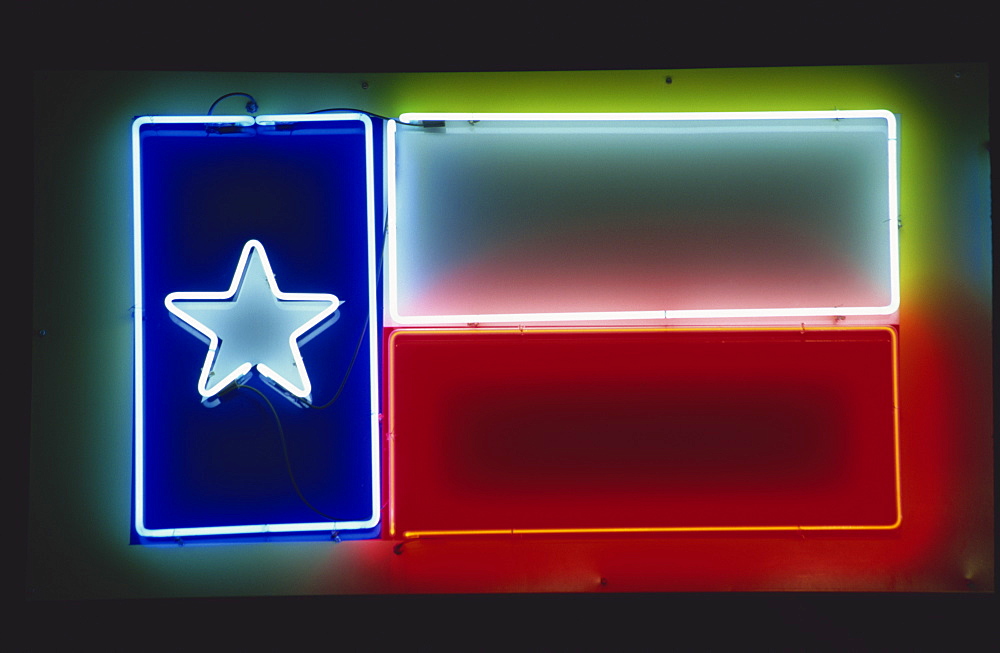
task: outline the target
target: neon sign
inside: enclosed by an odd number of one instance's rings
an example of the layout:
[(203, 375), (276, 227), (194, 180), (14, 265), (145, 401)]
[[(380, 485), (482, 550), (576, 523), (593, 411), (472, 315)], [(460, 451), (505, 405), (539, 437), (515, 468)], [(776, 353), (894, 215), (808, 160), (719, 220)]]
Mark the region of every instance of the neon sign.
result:
[[(394, 325), (610, 322), (622, 320), (803, 320), (803, 326), (838, 316), (890, 318), (899, 308), (895, 116), (885, 111), (678, 114), (405, 114), (386, 127), (386, 310)], [(136, 341), (135, 531), (144, 538), (284, 532), (369, 531), (380, 523), (380, 459), (377, 252), (381, 250), (375, 172), (382, 139), (365, 113), (139, 118), (134, 122)], [(773, 297), (770, 270), (739, 266), (755, 254), (734, 249), (709, 261), (713, 277), (700, 291), (670, 285), (691, 265), (682, 250), (693, 242), (722, 247), (775, 223), (778, 231), (757, 239), (837, 245), (826, 264), (850, 271), (858, 259), (868, 266), (855, 286), (815, 283), (826, 271), (820, 266), (801, 270), (801, 257), (784, 260), (763, 246), (764, 258), (787, 277)], [(739, 165), (711, 182), (719, 189), (738, 188), (738, 201), (695, 198), (701, 187), (684, 176), (688, 152), (714, 151), (698, 170), (715, 170), (735, 152), (724, 148), (735, 138)], [(833, 199), (800, 225), (803, 201), (754, 188), (759, 168), (766, 166), (789, 197), (800, 184), (828, 188)], [(646, 221), (617, 256), (599, 261), (618, 213), (607, 212), (624, 198), (639, 202), (623, 212)], [(649, 156), (638, 165), (611, 157), (574, 157), (584, 138), (587, 146), (624, 139)], [(552, 149), (551, 161), (581, 162), (553, 181), (531, 168), (521, 137)], [(312, 478), (326, 504), (319, 510), (299, 491), (289, 451), (301, 445), (302, 476)], [(815, 158), (800, 140), (847, 146), (804, 172), (800, 162)], [(499, 182), (480, 183), (479, 154), (492, 155), (500, 151)], [(458, 164), (435, 154), (445, 135), (464, 138)], [(254, 385), (261, 383), (291, 400), (278, 411)], [(586, 190), (593, 181), (608, 179), (613, 192), (608, 203)], [(892, 528), (898, 524), (898, 464), (893, 517), (860, 528)], [(541, 177), (542, 210), (522, 190)], [(756, 206), (756, 215), (721, 210), (741, 202)], [(471, 341), (486, 332), (452, 329), (457, 340)], [(644, 248), (644, 240), (675, 248), (672, 256)], [(390, 487), (400, 453), (389, 444)], [(420, 524), (400, 530), (411, 535), (436, 532)], [(852, 192), (868, 188), (851, 214)], [(485, 242), (496, 250), (481, 258), (476, 247)], [(860, 231), (841, 231), (846, 214)], [(416, 336), (402, 333), (389, 342), (409, 343)], [(573, 274), (595, 269), (584, 284)], [(389, 384), (399, 380), (390, 357)], [(644, 286), (626, 288), (630, 274)], [(496, 240), (509, 231), (516, 235), (509, 243)], [(483, 258), (498, 263), (483, 273)], [(289, 448), (285, 431), (300, 439)], [(299, 349), (308, 343), (309, 367)], [(308, 409), (334, 405), (330, 413)], [(389, 421), (399, 418), (390, 402)], [(778, 144), (758, 147), (761, 138)]]

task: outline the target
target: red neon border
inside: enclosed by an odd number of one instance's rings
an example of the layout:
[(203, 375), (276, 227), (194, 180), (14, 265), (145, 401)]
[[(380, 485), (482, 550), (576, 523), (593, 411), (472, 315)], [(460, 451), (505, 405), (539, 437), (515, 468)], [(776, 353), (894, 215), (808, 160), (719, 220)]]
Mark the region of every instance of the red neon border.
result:
[(388, 502), (387, 508), (390, 539), (415, 539), (423, 537), (446, 536), (533, 535), (558, 534), (607, 534), (695, 532), (841, 531), (886, 531), (898, 528), (902, 521), (899, 436), (898, 379), (898, 337), (895, 329), (887, 326), (829, 327), (800, 327), (673, 328), (531, 328), (531, 332), (577, 334), (581, 333), (680, 332), (789, 332), (884, 331), (890, 334), (892, 362), (892, 377), (896, 518), (891, 525), (792, 525), (661, 527), (567, 528), (444, 530), (425, 530), (405, 531), (397, 535), (395, 520), (394, 368), (393, 341), (398, 335), (418, 333), (427, 334), (474, 334), (507, 333), (527, 330), (523, 327), (483, 329), (435, 329), (413, 328), (394, 329), (388, 338), (386, 362), (387, 368), (386, 401), (387, 411), (386, 430)]

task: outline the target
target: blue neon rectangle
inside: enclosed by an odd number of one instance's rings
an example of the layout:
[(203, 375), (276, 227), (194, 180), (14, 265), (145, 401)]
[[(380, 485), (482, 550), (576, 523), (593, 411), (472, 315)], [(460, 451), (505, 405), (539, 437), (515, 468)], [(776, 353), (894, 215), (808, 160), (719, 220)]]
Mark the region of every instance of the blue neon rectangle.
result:
[[(248, 117), (144, 117), (133, 122), (136, 291), (135, 366), (135, 533), (142, 538), (337, 531), (348, 536), (375, 536), (380, 518), (378, 346), (379, 308), (376, 271), (383, 229), (375, 227), (375, 215), (381, 215), (381, 174), (381, 132), (365, 114), (273, 116), (273, 123)], [(224, 291), (233, 281), (242, 249), (252, 240), (264, 246), (277, 285), (286, 293), (330, 293), (343, 302), (332, 322), (301, 342), (301, 356), (311, 382), (311, 394), (304, 402), (270, 384), (256, 369), (234, 389), (206, 402), (199, 393), (198, 380), (209, 343), (178, 324), (164, 304), (168, 293)], [(337, 395), (335, 404), (319, 408)]]

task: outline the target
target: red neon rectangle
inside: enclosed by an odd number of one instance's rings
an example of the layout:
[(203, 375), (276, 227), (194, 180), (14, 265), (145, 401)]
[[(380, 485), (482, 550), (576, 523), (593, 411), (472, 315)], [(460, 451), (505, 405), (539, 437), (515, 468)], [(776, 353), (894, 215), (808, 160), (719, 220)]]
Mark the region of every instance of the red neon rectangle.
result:
[(390, 536), (412, 537), (444, 534), (896, 528), (900, 520), (898, 445), (896, 335), (890, 327), (813, 329), (660, 329), (396, 330), (388, 337), (388, 479)]

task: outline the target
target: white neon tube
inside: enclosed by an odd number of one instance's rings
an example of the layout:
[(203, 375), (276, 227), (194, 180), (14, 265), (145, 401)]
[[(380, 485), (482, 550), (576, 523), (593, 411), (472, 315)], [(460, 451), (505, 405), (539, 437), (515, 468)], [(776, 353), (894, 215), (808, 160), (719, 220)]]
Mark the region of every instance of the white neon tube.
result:
[[(387, 125), (388, 262), (387, 309), (392, 321), (400, 325), (439, 325), (538, 322), (580, 322), (626, 320), (665, 320), (769, 318), (832, 318), (840, 316), (889, 316), (898, 311), (900, 290), (899, 273), (898, 222), (897, 123), (895, 115), (885, 109), (859, 110), (745, 112), (614, 113), (508, 113), (448, 112), (404, 113)], [(551, 122), (559, 133), (588, 133), (586, 122), (613, 122), (622, 124), (629, 133), (639, 133), (645, 128), (635, 123), (674, 125), (690, 124), (695, 131), (704, 122), (762, 120), (805, 121), (828, 120), (844, 121), (831, 128), (843, 131), (873, 131), (871, 124), (853, 126), (849, 120), (876, 119), (885, 121), (885, 132), (888, 142), (887, 188), (888, 208), (883, 220), (888, 226), (888, 301), (885, 305), (835, 306), (817, 304), (762, 307), (672, 309), (631, 311), (619, 310), (524, 312), (418, 312), (401, 310), (400, 284), (401, 264), (398, 234), (399, 205), (396, 156), (401, 125), (418, 125), (429, 121), (451, 123), (446, 125), (448, 131), (468, 133), (481, 128), (490, 129), (489, 122), (538, 123)], [(744, 132), (742, 128), (710, 127), (709, 131)], [(518, 133), (529, 133), (539, 125), (515, 129)], [(497, 127), (496, 133), (508, 133), (512, 128), (505, 125)], [(580, 124), (579, 128), (565, 128), (567, 121)], [(830, 131), (814, 125), (813, 131)], [(751, 127), (750, 131), (767, 129), (762, 127)]]
[[(163, 300), (168, 311), (209, 339), (208, 351), (198, 383), (198, 391), (204, 398), (212, 398), (256, 366), (259, 372), (296, 397), (304, 398), (311, 394), (311, 384), (298, 344), (299, 338), (332, 315), (342, 303), (333, 294), (283, 292), (278, 287), (263, 244), (256, 240), (250, 240), (244, 246), (229, 290), (214, 292), (172, 292)], [(235, 353), (237, 357), (253, 356), (252, 360), (244, 360), (230, 370), (225, 368), (220, 375), (215, 370), (221, 342), (217, 329), (225, 329), (230, 332), (247, 330), (245, 324), (233, 324), (233, 319), (253, 322), (244, 310), (238, 311), (238, 302), (255, 301), (252, 308), (258, 313), (270, 306), (281, 315), (282, 311), (303, 304), (303, 313), (290, 315), (284, 322), (298, 325), (287, 335), (260, 331), (259, 322), (253, 326), (252, 343), (243, 338), (240, 344), (254, 353)], [(295, 382), (275, 370), (276, 364), (269, 356), (279, 357), (281, 353), (267, 352), (267, 340), (274, 340), (285, 336), (298, 378)], [(202, 321), (218, 312), (212, 328)], [(263, 271), (264, 279), (257, 279), (247, 271)], [(248, 288), (253, 288), (258, 297), (243, 299), (249, 292)], [(280, 304), (259, 297), (265, 291)], [(212, 376), (219, 380), (210, 382)]]

